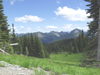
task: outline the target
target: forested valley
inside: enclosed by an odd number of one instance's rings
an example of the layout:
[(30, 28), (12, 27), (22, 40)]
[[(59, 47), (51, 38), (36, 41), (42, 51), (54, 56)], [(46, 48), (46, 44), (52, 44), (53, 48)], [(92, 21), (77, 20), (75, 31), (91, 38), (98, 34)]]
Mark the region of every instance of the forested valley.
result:
[[(36, 33), (34, 37), (32, 32), (31, 35), (24, 34), (19, 37), (15, 34), (16, 32), (14, 28), (14, 24), (12, 22), (12, 33), (10, 28), (8, 27), (10, 26), (7, 22), (7, 16), (2, 12), (4, 11), (3, 8), (2, 0), (0, 0), (0, 52), (0, 61), (5, 60), (3, 61), (11, 62), (9, 63), (20, 65), (29, 68), (33, 66), (38, 67), (40, 67), (48, 71), (52, 71), (56, 73), (55, 75), (67, 74), (67, 73), (71, 75), (87, 75), (85, 74), (92, 75), (100, 75), (100, 44), (99, 46), (100, 42), (100, 22), (100, 11), (100, 0), (83, 0), (89, 3), (87, 6), (90, 7), (87, 9), (87, 13), (90, 13), (90, 17), (89, 15), (88, 18), (92, 18), (94, 20), (89, 23), (87, 23), (89, 28), (86, 35), (85, 35), (83, 30), (81, 30), (81, 32), (78, 37), (74, 38), (65, 39), (49, 43), (42, 43), (41, 39), (39, 38), (37, 34)], [(7, 55), (2, 53), (6, 52), (10, 55)], [(18, 43), (16, 46), (15, 43)], [(87, 74), (86, 72), (87, 70)], [(27, 61), (28, 60), (30, 61)]]

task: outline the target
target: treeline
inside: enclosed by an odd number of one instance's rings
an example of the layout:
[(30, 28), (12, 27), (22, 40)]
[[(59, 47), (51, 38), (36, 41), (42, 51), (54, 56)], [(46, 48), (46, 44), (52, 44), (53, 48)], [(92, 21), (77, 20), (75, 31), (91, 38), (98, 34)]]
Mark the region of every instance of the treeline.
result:
[(84, 36), (84, 31), (82, 30), (80, 35), (76, 38), (75, 37), (74, 41), (70, 42), (69, 47), (69, 51), (67, 52), (72, 53), (80, 53), (84, 52), (84, 49), (85, 47), (88, 43), (88, 41), (89, 43), (92, 38), (87, 37), (89, 36)]
[(35, 37), (33, 37), (32, 32), (30, 36), (28, 35), (23, 35), (19, 37), (16, 37), (14, 33), (13, 35), (12, 42), (14, 43), (18, 42), (18, 45), (13, 46), (14, 52), (16, 54), (23, 54), (28, 56), (32, 56), (40, 58), (46, 58), (44, 57), (48, 58), (49, 56), (48, 52), (45, 50), (41, 41), (35, 33)]
[(49, 54), (53, 53), (57, 53), (56, 54), (60, 52), (68, 52), (69, 54), (74, 53), (80, 53), (84, 52), (84, 48), (88, 43), (88, 42), (92, 41), (91, 40), (94, 36), (89, 37), (88, 35), (86, 36), (84, 35), (84, 31), (82, 30), (80, 35), (76, 38), (66, 39), (55, 42), (48, 44), (44, 44), (45, 47), (49, 53)]
[(60, 52), (65, 52), (69, 50), (68, 47), (69, 43), (75, 39), (64, 39), (59, 41), (58, 41), (47, 44), (44, 44), (45, 49), (50, 53), (48, 54), (55, 53), (56, 54)]

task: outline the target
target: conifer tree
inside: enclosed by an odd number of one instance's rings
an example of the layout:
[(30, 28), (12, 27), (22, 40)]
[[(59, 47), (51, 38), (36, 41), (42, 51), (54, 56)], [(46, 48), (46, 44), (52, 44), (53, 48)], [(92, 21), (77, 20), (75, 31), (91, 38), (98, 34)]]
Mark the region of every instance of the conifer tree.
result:
[(21, 54), (23, 54), (24, 43), (23, 39), (24, 40), (23, 36), (20, 36), (20, 44), (19, 45), (21, 49)]
[(43, 45), (41, 41), (35, 33), (35, 52), (34, 52), (36, 57), (43, 58), (45, 57), (44, 50), (43, 49)]
[(73, 52), (75, 53), (79, 53), (79, 50), (77, 45), (77, 41), (78, 40), (74, 39), (74, 51)]
[(79, 51), (82, 52), (83, 52), (83, 45), (82, 36), (80, 34), (78, 38), (79, 42)]
[[(10, 51), (11, 48), (9, 44), (10, 44), (9, 41), (10, 43), (10, 39), (11, 37), (9, 31), (10, 33), (10, 29), (8, 29), (9, 26), (7, 22), (7, 16), (5, 16), (4, 12), (3, 14), (4, 9), (3, 11), (3, 6), (2, 2), (4, 1), (0, 0), (0, 45), (1, 47), (0, 48), (3, 48), (4, 42), (6, 44), (6, 48), (5, 51), (8, 51), (6, 50)], [(12, 48), (12, 50), (13, 50), (13, 49)]]
[(98, 65), (99, 68), (100, 66), (100, 0), (99, 1), (99, 20), (98, 33), (98, 44), (97, 57), (97, 62), (99, 62)]
[(0, 48), (4, 47), (3, 46), (3, 41), (2, 37), (1, 26), (0, 27)]
[[(99, 13), (99, 9), (100, 5), (99, 6), (100, 2), (99, 3), (100, 0), (85, 0), (85, 1), (90, 3), (87, 5), (89, 8), (88, 10), (87, 8), (87, 13), (90, 13), (90, 17), (89, 15), (88, 18), (92, 18), (94, 20), (89, 23), (88, 24), (89, 27), (88, 34), (89, 35), (95, 34), (94, 35), (97, 33), (100, 34), (98, 32), (100, 31), (98, 25), (99, 27), (99, 22), (100, 24), (99, 19), (100, 21), (99, 17), (100, 17)], [(88, 44), (85, 48), (86, 53), (85, 51), (84, 55), (83, 59), (84, 57), (83, 62), (84, 63), (86, 64), (84, 65), (92, 65), (90, 66), (94, 65), (95, 62), (96, 64), (96, 60), (98, 63), (98, 54), (100, 55), (100, 54), (99, 52), (98, 53), (97, 54), (97, 50), (98, 51), (100, 51), (100, 47), (99, 49), (100, 46), (99, 45), (100, 41), (99, 43), (100, 38), (99, 37), (95, 37), (95, 39), (94, 39), (88, 43)], [(99, 55), (99, 60), (100, 58), (100, 57)]]
[(88, 34), (96, 34), (94, 33), (98, 32), (98, 27), (99, 23), (98, 25), (99, 21), (99, 0), (83, 0), (90, 3), (86, 5), (86, 6), (90, 7), (87, 9), (87, 13), (90, 13), (90, 17), (89, 15), (88, 18), (92, 18), (94, 20), (92, 21), (89, 23), (88, 22), (89, 31), (88, 29)]
[(8, 29), (8, 25), (9, 26), (7, 22), (7, 16), (4, 16), (6, 15), (2, 12), (4, 11), (3, 8), (2, 2), (4, 1), (0, 0), (0, 22), (1, 28), (0, 26), (2, 34), (2, 39), (5, 39), (2, 41), (9, 42), (10, 40), (10, 34), (9, 36), (10, 29)]
[(34, 52), (34, 56), (37, 57), (38, 57), (38, 38), (36, 34), (35, 35), (35, 43), (34, 48), (35, 48)]
[(70, 41), (69, 50), (70, 54), (73, 53), (72, 43)]
[(26, 52), (26, 56), (28, 56), (29, 52), (27, 47), (25, 47)]
[(20, 43), (19, 42), (18, 49), (17, 53), (19, 54), (22, 54), (22, 47)]
[(32, 47), (30, 37), (28, 34), (27, 41), (27, 45), (29, 53), (29, 56), (32, 56), (33, 52), (32, 54)]
[(45, 58), (45, 55), (43, 45), (40, 39), (38, 37), (38, 51), (39, 49), (38, 56), (40, 58)]
[(35, 40), (32, 34), (32, 32), (30, 37), (31, 43), (31, 47), (32, 51), (31, 49), (31, 55), (34, 56), (35, 48)]

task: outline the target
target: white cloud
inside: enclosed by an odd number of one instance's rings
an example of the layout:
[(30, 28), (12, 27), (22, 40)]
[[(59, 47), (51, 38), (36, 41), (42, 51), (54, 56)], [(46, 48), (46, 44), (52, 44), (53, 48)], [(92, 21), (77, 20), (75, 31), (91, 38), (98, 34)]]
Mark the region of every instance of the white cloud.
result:
[(25, 29), (28, 31), (32, 31), (33, 30), (29, 27)]
[(89, 30), (89, 27), (75, 27), (82, 30), (83, 29), (85, 31)]
[(14, 27), (11, 28), (17, 29), (18, 28), (14, 26)]
[(52, 19), (55, 20), (61, 21), (61, 19), (55, 18)]
[(52, 19), (55, 20), (61, 21), (61, 19), (55, 18)]
[(57, 0), (57, 4), (60, 4), (60, 1)]
[(65, 24), (62, 28), (62, 30), (69, 31), (73, 29), (72, 26), (74, 25), (70, 24)]
[(64, 17), (66, 19), (72, 21), (84, 21), (91, 20), (93, 19), (88, 19), (87, 16), (91, 15), (89, 14), (90, 13), (86, 14), (86, 11), (79, 8), (77, 10), (70, 8), (69, 8), (66, 6), (62, 8), (60, 7), (58, 7), (57, 11), (54, 11), (54, 13), (58, 16)]
[(39, 16), (26, 15), (22, 17), (15, 17), (15, 21), (18, 22), (28, 23), (29, 22), (41, 22), (45, 19), (41, 18), (37, 17)]
[(54, 26), (50, 25), (52, 26), (46, 26), (47, 29), (56, 29), (58, 27)]
[[(13, 5), (14, 4), (16, 0), (12, 0), (10, 0), (10, 4)], [(18, 1), (25, 1), (23, 0), (17, 0)]]
[[(14, 26), (13, 28), (14, 28), (16, 34), (18, 32), (18, 28)], [(11, 27), (11, 32), (13, 32), (13, 29)]]
[(24, 26), (20, 26), (20, 28), (24, 28)]
[(13, 5), (16, 0), (10, 0), (11, 5)]
[(37, 28), (40, 28), (40, 26), (37, 26)]

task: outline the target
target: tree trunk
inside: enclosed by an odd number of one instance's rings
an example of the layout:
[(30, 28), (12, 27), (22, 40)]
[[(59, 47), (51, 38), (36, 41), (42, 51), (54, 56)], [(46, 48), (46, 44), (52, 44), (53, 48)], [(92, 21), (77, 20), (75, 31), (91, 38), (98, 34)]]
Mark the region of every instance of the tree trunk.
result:
[(99, 20), (98, 33), (98, 44), (97, 57), (98, 67), (100, 67), (100, 62), (99, 64), (100, 60), (100, 0), (99, 1)]

